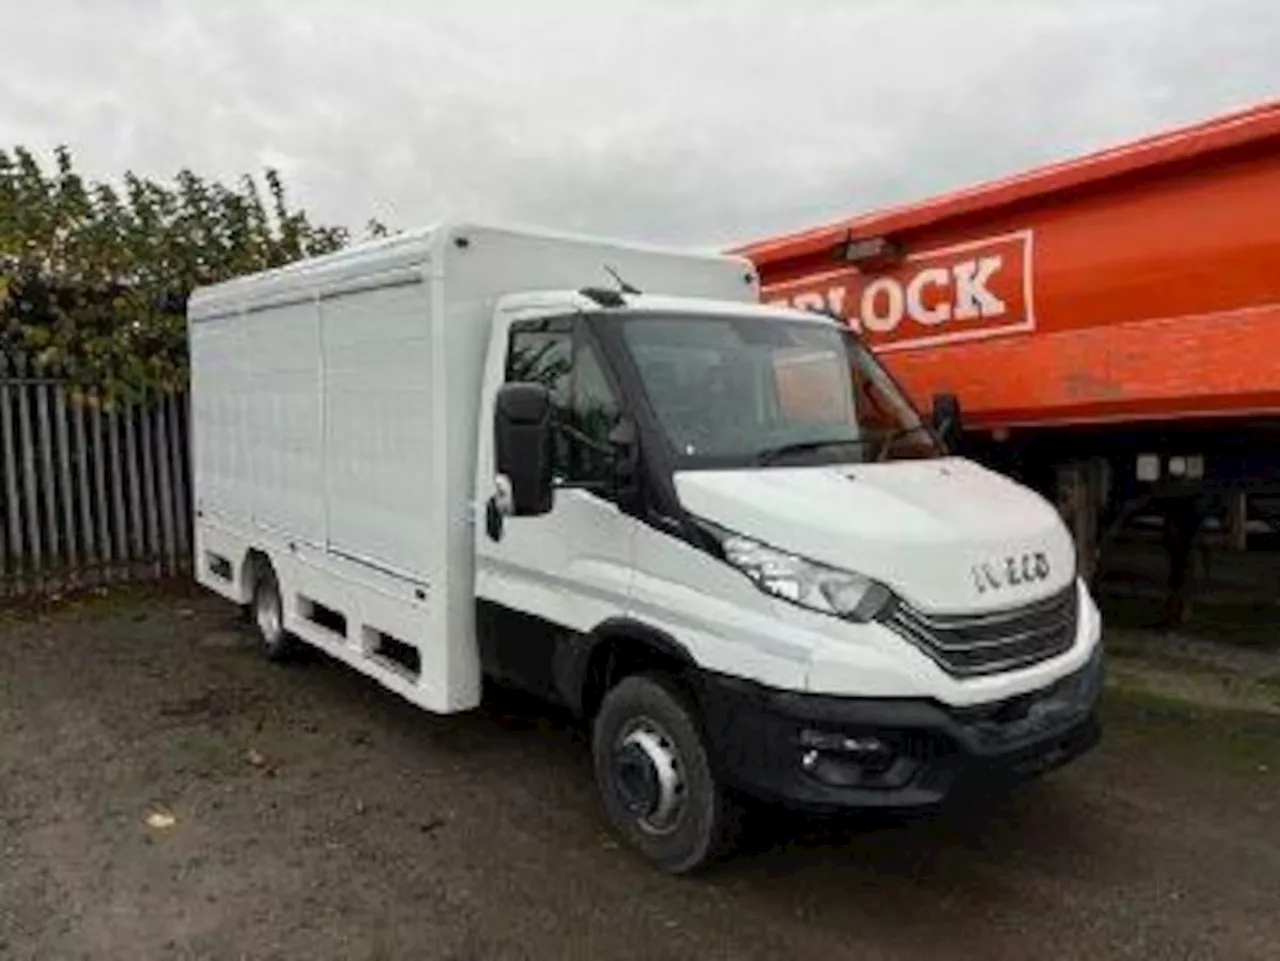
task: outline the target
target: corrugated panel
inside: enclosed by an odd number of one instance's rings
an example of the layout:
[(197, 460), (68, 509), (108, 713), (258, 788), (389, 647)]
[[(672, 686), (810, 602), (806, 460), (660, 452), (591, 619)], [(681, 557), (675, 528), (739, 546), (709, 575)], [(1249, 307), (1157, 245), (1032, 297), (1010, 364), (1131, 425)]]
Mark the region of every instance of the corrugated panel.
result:
[(189, 568), (190, 525), (187, 409), (183, 395), (152, 398), (143, 404), (108, 413), (86, 404), (63, 383), (16, 357), (0, 357), (0, 596), (55, 591), (114, 580), (174, 574)]

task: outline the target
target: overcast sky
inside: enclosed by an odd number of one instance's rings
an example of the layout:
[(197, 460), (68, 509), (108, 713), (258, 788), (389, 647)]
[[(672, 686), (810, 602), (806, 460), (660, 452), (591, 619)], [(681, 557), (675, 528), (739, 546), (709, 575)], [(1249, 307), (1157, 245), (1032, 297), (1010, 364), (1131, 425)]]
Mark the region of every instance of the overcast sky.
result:
[(4, 140), (44, 149), (66, 142), (94, 176), (115, 176), (127, 169), (166, 178), (184, 165), (218, 178), (278, 165), (300, 201), (322, 220), (359, 227), (372, 215), (400, 228), (448, 217), (479, 217), (701, 245), (741, 240), (806, 226), (1006, 173), (1280, 95), (1280, 3), (1267, 0), (490, 0), (0, 0), (12, 27), (0, 77), (0, 131)]

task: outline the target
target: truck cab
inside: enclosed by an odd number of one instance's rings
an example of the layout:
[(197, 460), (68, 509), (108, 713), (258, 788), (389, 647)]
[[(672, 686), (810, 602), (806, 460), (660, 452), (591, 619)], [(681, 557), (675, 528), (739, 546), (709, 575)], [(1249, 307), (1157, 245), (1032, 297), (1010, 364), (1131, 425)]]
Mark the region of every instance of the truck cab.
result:
[(1065, 761), (1097, 739), (1093, 709), (1100, 685), (1099, 616), (1076, 572), (1072, 544), (1054, 508), (1031, 492), (967, 461), (953, 458), (870, 351), (844, 326), (822, 315), (742, 304), (592, 290), (505, 298), (498, 311), (486, 366), (476, 496), (485, 520), (476, 527), (478, 634), (485, 672), (556, 699), (595, 721), (595, 767), (612, 819), (636, 846), (677, 870), (709, 855), (729, 815), (701, 796), (735, 791), (812, 810), (928, 808), (989, 777), (1027, 775)]

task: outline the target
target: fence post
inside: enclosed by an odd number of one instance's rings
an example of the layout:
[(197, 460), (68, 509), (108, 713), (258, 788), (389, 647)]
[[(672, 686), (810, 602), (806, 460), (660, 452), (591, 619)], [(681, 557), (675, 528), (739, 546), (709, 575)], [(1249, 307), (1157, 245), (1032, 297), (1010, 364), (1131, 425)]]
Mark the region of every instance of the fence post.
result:
[(169, 406), (169, 448), (174, 470), (174, 497), (178, 518), (178, 530), (179, 570), (185, 569), (190, 562), (192, 542), (190, 526), (192, 517), (192, 507), (188, 495), (189, 453), (186, 439), (189, 435), (186, 413), (187, 408), (178, 394), (172, 394), (166, 399)]
[(121, 442), (121, 429), (119, 411), (113, 408), (103, 416), (102, 420), (108, 436), (108, 456), (111, 467), (111, 487), (112, 493), (111, 512), (114, 522), (116, 572), (121, 579), (128, 579), (131, 574), (130, 547), (133, 540), (129, 516), (126, 510), (126, 464), (123, 458), (124, 448)]
[(86, 405), (82, 402), (72, 402), (68, 411), (72, 421), (72, 433), (75, 455), (79, 524), (83, 544), (84, 572), (85, 580), (98, 580), (101, 575), (101, 559), (97, 547), (90, 489), (90, 458), (86, 428)]
[(176, 522), (176, 513), (173, 502), (173, 453), (168, 449), (167, 398), (162, 391), (157, 396), (148, 414), (151, 424), (152, 445), (155, 452), (159, 494), (159, 510), (161, 522), (161, 540), (163, 548), (163, 567), (165, 574), (172, 576), (177, 573), (176, 564), (177, 558), (175, 526)]
[(5, 502), (7, 509), (5, 517), (9, 560), (6, 566), (6, 577), (13, 592), (21, 592), (23, 588), (25, 557), (25, 550), (18, 481), (19, 463), (16, 453), (16, 431), (13, 420), (13, 395), (16, 388), (9, 378), (11, 363), (8, 357), (0, 356), (0, 468), (3, 472)]
[(39, 585), (43, 579), (43, 547), (39, 522), (40, 508), (37, 483), (36, 452), (37, 441), (31, 409), (31, 387), (28, 377), (28, 366), (24, 358), (19, 357), (16, 362), (17, 384), (17, 404), (19, 449), (23, 482), (23, 500), (27, 532), (29, 567), (34, 584)]
[(123, 409), (124, 433), (124, 446), (126, 462), (126, 482), (129, 504), (129, 530), (131, 535), (130, 576), (136, 570), (138, 565), (146, 565), (149, 543), (148, 531), (142, 503), (141, 473), (139, 468), (136, 420), (136, 406), (131, 404)]
[(44, 511), (47, 580), (50, 586), (59, 581), (60, 568), (66, 570), (63, 561), (64, 549), (58, 523), (57, 487), (54, 466), (55, 437), (51, 422), (49, 396), (52, 390), (41, 367), (33, 366), (33, 391), (35, 395), (37, 434), (39, 453), (37, 465), (38, 490), (42, 495)]
[(156, 459), (154, 455), (152, 409), (150, 405), (151, 394), (147, 393), (136, 409), (139, 447), (142, 455), (142, 490), (146, 515), (148, 566), (156, 577), (163, 572), (163, 540), (160, 524), (159, 497)]
[[(72, 464), (72, 453), (69, 439), (67, 393), (65, 385), (59, 382), (54, 388), (53, 412), (56, 444), (56, 467), (58, 474), (63, 532), (64, 558), (68, 582), (74, 585), (79, 579), (81, 572), (73, 493)], [(48, 483), (52, 486), (53, 480), (50, 476)]]

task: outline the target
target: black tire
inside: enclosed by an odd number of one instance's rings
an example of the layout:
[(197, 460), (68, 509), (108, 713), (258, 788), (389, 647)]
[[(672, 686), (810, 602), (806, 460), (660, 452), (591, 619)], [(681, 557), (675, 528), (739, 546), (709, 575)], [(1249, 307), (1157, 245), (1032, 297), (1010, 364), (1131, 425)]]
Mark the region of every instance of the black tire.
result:
[[(693, 708), (672, 682), (659, 674), (629, 675), (607, 693), (593, 723), (592, 748), (596, 780), (608, 818), (619, 836), (656, 866), (669, 874), (687, 874), (729, 853), (736, 833), (736, 808), (712, 773), (705, 742)], [(680, 790), (662, 790), (656, 773), (659, 768), (677, 774)], [(678, 797), (676, 812), (655, 821), (654, 817), (667, 811), (662, 802), (646, 803), (653, 796), (663, 799)], [(649, 764), (652, 779), (646, 780), (636, 768)], [(664, 764), (651, 764), (656, 755)], [(637, 740), (648, 747), (637, 749)]]
[(296, 656), (299, 646), (297, 640), (285, 630), (283, 616), (284, 608), (277, 577), (269, 563), (264, 561), (258, 568), (249, 609), (249, 616), (258, 637), (260, 649), (266, 658), (274, 662), (288, 661)]

